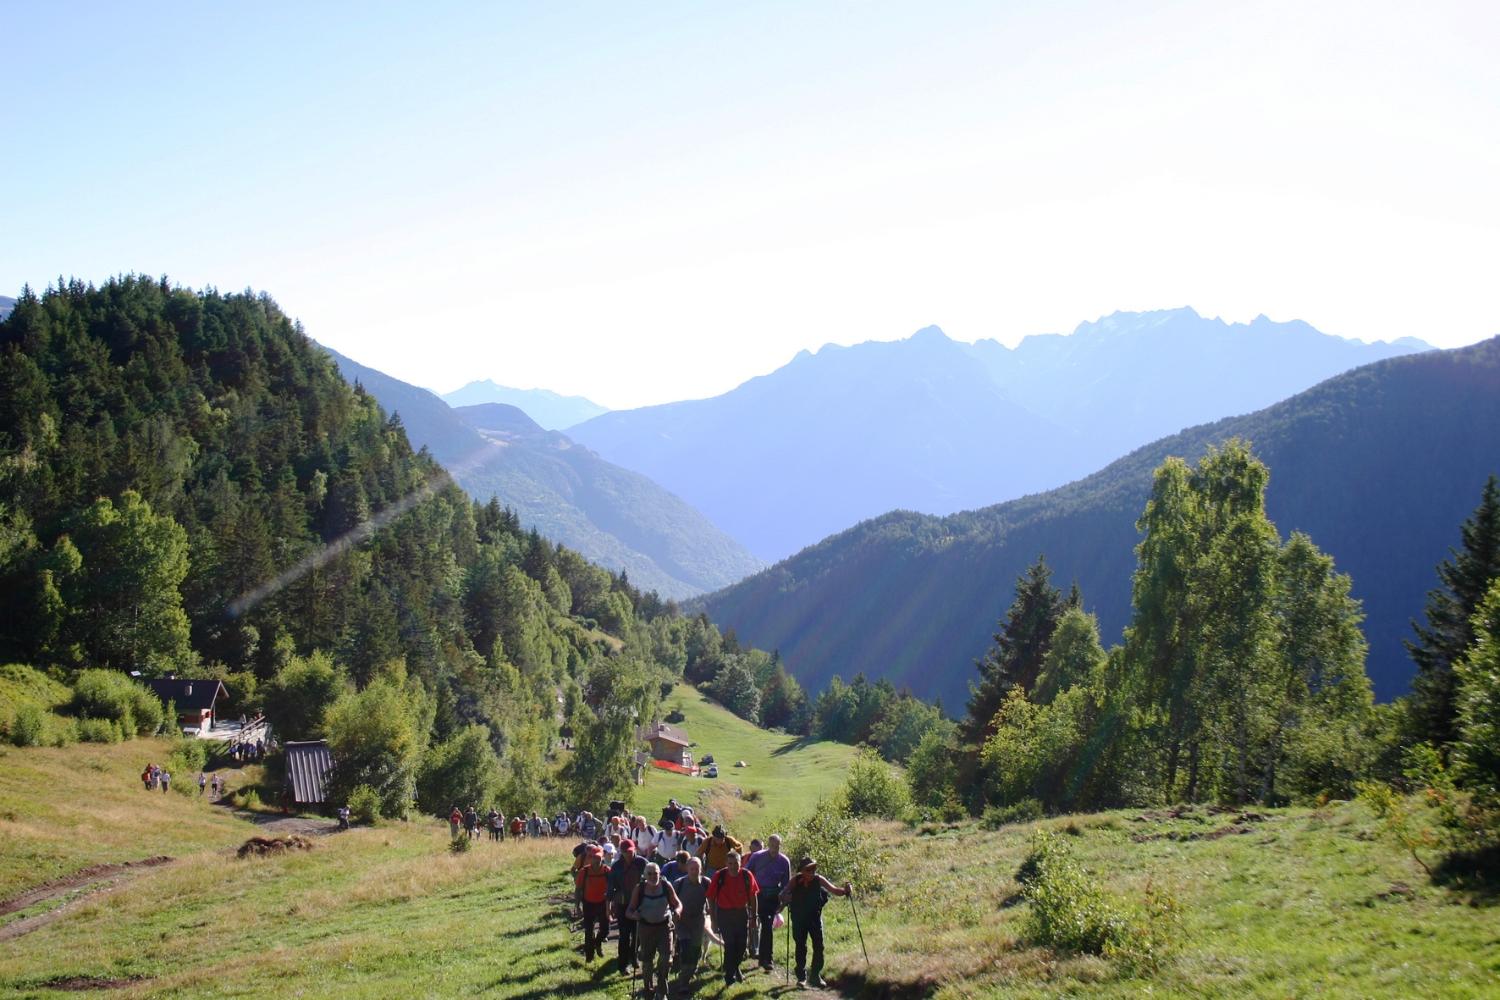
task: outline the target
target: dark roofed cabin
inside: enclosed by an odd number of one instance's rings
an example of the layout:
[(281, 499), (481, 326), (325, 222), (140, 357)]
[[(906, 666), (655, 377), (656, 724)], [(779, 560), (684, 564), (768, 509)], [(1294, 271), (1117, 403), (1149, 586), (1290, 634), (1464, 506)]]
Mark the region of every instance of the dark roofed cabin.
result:
[(651, 744), (651, 752), (654, 759), (686, 767), (692, 767), (692, 760), (689, 751), (690, 742), (685, 732), (669, 724), (657, 722), (641, 731), (640, 738)]
[(298, 806), (321, 805), (327, 801), (328, 784), (332, 769), (331, 753), (325, 740), (300, 742), (288, 742), (284, 745), (286, 778), (291, 794), (292, 801)]
[(224, 684), (215, 679), (192, 679), (163, 678), (146, 680), (147, 684), (163, 703), (175, 703), (178, 727), (206, 732), (212, 730), (215, 717), (217, 699), (227, 694)]

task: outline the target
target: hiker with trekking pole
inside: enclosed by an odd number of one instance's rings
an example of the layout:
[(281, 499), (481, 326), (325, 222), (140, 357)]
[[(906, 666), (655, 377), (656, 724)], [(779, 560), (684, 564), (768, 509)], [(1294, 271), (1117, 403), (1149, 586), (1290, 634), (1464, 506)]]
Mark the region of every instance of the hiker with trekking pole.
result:
[[(822, 911), (830, 895), (849, 897), (853, 908), (852, 885), (846, 882), (843, 887), (836, 886), (817, 872), (817, 862), (809, 856), (804, 856), (798, 861), (797, 872), (780, 896), (790, 917), (791, 933), (795, 940), (796, 981), (799, 988), (827, 986), (821, 976), (824, 960)], [(810, 937), (812, 942), (812, 962), (808, 965), (807, 946)], [(860, 934), (862, 950), (864, 946), (861, 929)]]
[[(791, 860), (781, 851), (782, 838), (774, 833), (767, 839), (767, 848), (753, 852), (746, 861), (745, 866), (755, 878), (759, 886), (759, 897), (757, 905), (758, 929), (758, 941), (752, 946), (759, 965), (764, 972), (773, 972), (773, 962), (775, 919), (780, 909), (780, 896), (791, 881)], [(788, 958), (784, 953), (783, 962)]]
[(646, 866), (645, 860), (637, 855), (634, 842), (627, 838), (620, 842), (620, 856), (611, 869), (609, 889), (618, 924), (618, 957), (620, 974), (634, 974), (636, 967), (636, 921), (627, 914), (627, 906), (643, 877)]
[(637, 924), (637, 954), (642, 964), (642, 995), (652, 995), (655, 1000), (666, 1000), (673, 940), (672, 924), (682, 918), (683, 908), (673, 887), (661, 879), (659, 866), (653, 862), (645, 866), (643, 877), (633, 894), (626, 912)]
[(724, 866), (714, 873), (708, 891), (708, 896), (714, 907), (715, 919), (724, 942), (724, 957), (723, 972), (726, 985), (745, 981), (739, 967), (745, 956), (750, 926), (755, 921), (759, 887), (753, 875), (741, 867), (739, 851), (729, 851), (725, 856)]
[(715, 933), (711, 918), (707, 892), (712, 881), (703, 875), (701, 858), (691, 857), (682, 862), (685, 874), (673, 883), (682, 909), (676, 930), (678, 951), (677, 973), (672, 992), (674, 998), (690, 995), (692, 981), (698, 970), (707, 942), (723, 944), (723, 940)]

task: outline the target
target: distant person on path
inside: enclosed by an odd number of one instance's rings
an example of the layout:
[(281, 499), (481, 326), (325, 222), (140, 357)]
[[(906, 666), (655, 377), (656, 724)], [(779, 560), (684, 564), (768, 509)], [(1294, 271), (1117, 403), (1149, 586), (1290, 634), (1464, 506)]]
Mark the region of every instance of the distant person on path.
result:
[(349, 806), (346, 804), (340, 806), (337, 811), (338, 823), (338, 830), (345, 831), (350, 829), (350, 818), (351, 812)]
[(653, 995), (656, 1000), (665, 1000), (672, 953), (671, 922), (682, 917), (682, 906), (672, 886), (661, 879), (659, 865), (649, 862), (644, 868), (642, 880), (635, 890), (627, 908), (627, 915), (637, 924), (637, 953), (643, 968), (643, 994)]
[(477, 838), (478, 832), (479, 817), (475, 808), (471, 803), (464, 814), (464, 825), (467, 837), (471, 841)]
[(455, 803), (452, 807), (448, 817), (450, 826), (450, 839), (457, 840), (463, 819), (463, 814)]
[(724, 957), (723, 972), (726, 985), (745, 981), (739, 967), (745, 957), (750, 923), (755, 920), (757, 899), (759, 888), (753, 875), (742, 868), (738, 851), (729, 851), (725, 857), (725, 865), (712, 877), (707, 896), (715, 907), (715, 919), (724, 942)]
[(619, 937), (618, 949), (619, 969), (622, 975), (631, 973), (636, 965), (636, 923), (627, 913), (627, 907), (644, 875), (646, 861), (636, 855), (634, 843), (627, 838), (620, 842), (620, 856), (611, 869), (610, 893), (618, 923)]
[(670, 822), (664, 821), (660, 825), (660, 831), (655, 835), (654, 848), (656, 857), (664, 863), (670, 861), (680, 850), (681, 837), (675, 832)]
[[(816, 872), (816, 860), (804, 855), (798, 862), (798, 871), (782, 894), (782, 901), (786, 904), (792, 925), (792, 932), (795, 943), (795, 969), (798, 986), (826, 987), (821, 975), (824, 961), (822, 910), (830, 895), (851, 896), (853, 887), (847, 882), (841, 889)], [(811, 967), (807, 963), (807, 944), (811, 937), (813, 950)]]
[(773, 967), (774, 937), (774, 919), (780, 908), (780, 897), (791, 881), (791, 860), (781, 851), (782, 841), (780, 835), (769, 836), (767, 849), (752, 853), (746, 862), (746, 867), (756, 878), (759, 888), (757, 907), (759, 936), (757, 953), (758, 963), (762, 969), (769, 972)]
[[(687, 852), (679, 850), (661, 868), (662, 877), (675, 884), (676, 881), (686, 875), (689, 856)], [(701, 874), (701, 862), (699, 868)]]
[(586, 863), (579, 871), (575, 881), (575, 903), (581, 911), (583, 923), (585, 961), (591, 961), (596, 957), (603, 958), (603, 946), (608, 937), (610, 920), (608, 910), (609, 888), (611, 873), (604, 865), (602, 850), (596, 846), (589, 846), (585, 852)]
[(491, 841), (496, 842), (500, 840), (503, 827), (503, 817), (493, 806), (486, 818), (487, 822), (486, 824), (488, 829)]
[(154, 764), (148, 763), (141, 775), (144, 790), (149, 791), (153, 790), (155, 766)]
[(164, 794), (169, 791), (171, 776), (169, 772), (164, 769), (160, 773), (159, 780), (161, 788)]
[(205, 773), (200, 771), (197, 777), (197, 783), (200, 796), (205, 794), (207, 782), (207, 777)]
[(511, 821), (510, 826), (510, 830), (512, 838), (518, 841), (524, 837), (525, 833), (525, 823), (521, 816), (517, 815)]

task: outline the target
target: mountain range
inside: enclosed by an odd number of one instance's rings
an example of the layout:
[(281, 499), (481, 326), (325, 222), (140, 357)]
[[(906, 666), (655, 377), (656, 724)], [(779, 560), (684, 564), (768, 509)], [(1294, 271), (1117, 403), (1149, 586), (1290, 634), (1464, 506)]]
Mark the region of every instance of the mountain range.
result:
[(550, 430), (562, 430), (610, 411), (582, 396), (568, 396), (544, 389), (520, 389), (500, 385), (492, 380), (476, 380), (441, 396), (445, 401), (455, 407), (492, 403), (502, 403), (518, 407), (543, 428)]
[(634, 585), (670, 598), (682, 598), (733, 583), (764, 565), (692, 507), (642, 475), (612, 464), (558, 432), (546, 430), (518, 407), (496, 402), (454, 409), (433, 393), (362, 365), (325, 347), (347, 381), (360, 383), (388, 413), (398, 414), (414, 447), (427, 449), (471, 496), (484, 501), (492, 497), (515, 510), (524, 525), (606, 567), (627, 572)]
[(884, 677), (958, 710), (997, 621), (1011, 601), (1017, 576), (1044, 554), (1060, 585), (1079, 582), (1088, 608), (1098, 614), (1105, 643), (1117, 641), (1128, 618), (1137, 520), (1143, 510), (1153, 471), (1169, 455), (1195, 461), (1209, 446), (1232, 437), (1246, 438), (1271, 471), (1267, 510), (1283, 535), (1304, 530), (1353, 579), (1353, 592), (1364, 604), (1371, 676), (1378, 696), (1386, 699), (1405, 692), (1414, 669), (1401, 646), (1436, 580), (1434, 568), (1458, 542), (1458, 527), (1478, 503), (1485, 477), (1500, 467), (1500, 337), (1467, 348), (1388, 359), (1347, 372), (1258, 412), (1201, 425), (1152, 443), (1065, 487), (945, 518), (899, 510), (865, 521), (700, 602), (713, 620), (758, 647), (779, 650), (788, 667), (810, 690), (820, 690), (833, 675)]
[(1427, 349), (1419, 340), (1368, 344), (1327, 335), (1302, 322), (1231, 324), (1178, 310), (1116, 314), (1078, 327), (1071, 335), (1028, 336), (1012, 349), (993, 341), (963, 344), (931, 326), (902, 341), (824, 347), (718, 397), (605, 413), (569, 429), (569, 435), (611, 461), (643, 473), (689, 502), (765, 561), (778, 559), (849, 525), (896, 508), (943, 515), (1060, 486), (1160, 436), (1209, 420), (1258, 409), (1360, 364)]
[(12, 297), (0, 296), (0, 321), (9, 316), (16, 303), (16, 299)]

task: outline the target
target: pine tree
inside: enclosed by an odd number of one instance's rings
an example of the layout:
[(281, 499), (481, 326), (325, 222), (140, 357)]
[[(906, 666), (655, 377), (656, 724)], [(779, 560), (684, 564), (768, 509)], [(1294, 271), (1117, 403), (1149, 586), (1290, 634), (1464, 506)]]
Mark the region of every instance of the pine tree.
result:
[(994, 716), (1014, 686), (1028, 693), (1035, 685), (1057, 624), (1067, 603), (1060, 591), (1050, 584), (1051, 572), (1043, 555), (1017, 581), (1015, 598), (993, 639), (995, 644), (976, 665), (981, 677), (978, 686), (972, 686), (963, 728), (964, 740), (975, 746), (981, 746), (992, 733)]
[(1500, 483), (1492, 473), (1484, 487), (1480, 505), (1461, 528), (1462, 549), (1450, 551), (1450, 558), (1436, 568), (1441, 586), (1428, 594), (1425, 626), (1412, 621), (1418, 639), (1406, 645), (1418, 668), (1412, 699), (1413, 738), (1444, 746), (1452, 743), (1456, 737), (1457, 702), (1453, 666), (1474, 642), (1473, 618), (1492, 581), (1500, 576)]

